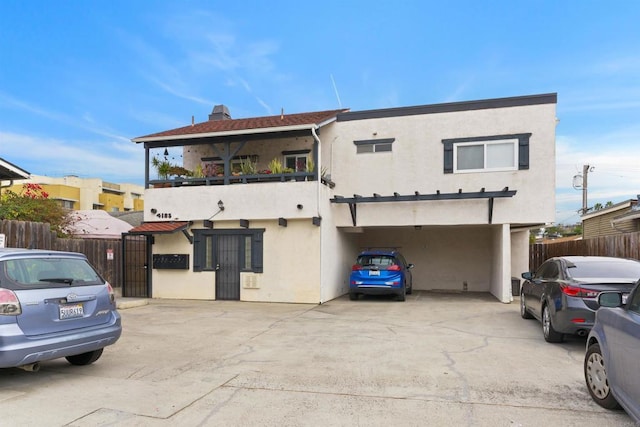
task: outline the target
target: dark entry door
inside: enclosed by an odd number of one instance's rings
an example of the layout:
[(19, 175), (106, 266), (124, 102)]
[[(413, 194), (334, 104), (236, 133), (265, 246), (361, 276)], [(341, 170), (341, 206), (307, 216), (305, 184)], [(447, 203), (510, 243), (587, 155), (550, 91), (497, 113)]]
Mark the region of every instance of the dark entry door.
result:
[(238, 235), (218, 235), (216, 241), (216, 299), (223, 300), (240, 300), (240, 245), (242, 236)]
[(150, 297), (149, 274), (148, 266), (149, 262), (149, 236), (126, 234), (123, 237), (123, 282), (122, 297), (137, 297), (146, 298)]

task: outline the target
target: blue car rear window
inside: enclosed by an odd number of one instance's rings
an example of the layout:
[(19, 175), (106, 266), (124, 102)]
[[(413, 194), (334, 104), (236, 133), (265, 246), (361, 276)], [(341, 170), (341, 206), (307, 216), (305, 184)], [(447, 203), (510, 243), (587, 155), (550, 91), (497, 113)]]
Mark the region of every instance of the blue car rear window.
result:
[(358, 257), (357, 264), (364, 267), (368, 266), (372, 266), (387, 267), (396, 264), (394, 256), (380, 255), (362, 255)]
[(3, 262), (3, 271), (9, 283), (4, 283), (0, 286), (7, 288), (20, 289), (33, 289), (50, 287), (91, 285), (102, 284), (102, 279), (86, 260), (81, 259), (47, 258), (26, 258), (24, 259), (7, 260)]

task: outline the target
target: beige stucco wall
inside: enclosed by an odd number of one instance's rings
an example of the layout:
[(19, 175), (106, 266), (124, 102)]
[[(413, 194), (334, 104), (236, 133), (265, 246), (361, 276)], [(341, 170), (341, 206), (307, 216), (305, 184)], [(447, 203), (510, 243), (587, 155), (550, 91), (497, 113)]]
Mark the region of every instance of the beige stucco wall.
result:
[[(320, 228), (312, 224), (310, 219), (289, 221), (287, 227), (278, 226), (277, 221), (251, 221), (250, 228), (265, 229), (263, 236), (263, 273), (240, 272), (240, 301), (253, 301), (315, 303), (320, 303), (320, 254), (319, 250)], [(206, 271), (200, 272), (193, 272), (193, 247), (182, 233), (156, 235), (153, 250), (154, 254), (172, 253), (189, 254), (189, 270), (174, 270), (152, 269), (152, 297), (157, 298), (174, 298), (215, 300), (215, 272)], [(239, 229), (238, 221), (216, 222), (216, 229)]]
[(241, 300), (246, 301), (292, 302), (301, 303), (320, 303), (320, 253), (319, 249), (320, 233), (320, 228), (312, 224), (310, 220), (289, 220), (286, 227), (278, 226), (277, 221), (255, 221), (250, 223), (250, 228), (264, 228), (264, 245), (263, 260), (264, 270), (262, 274), (246, 273), (241, 274), (255, 277), (256, 288), (246, 288), (248, 281), (242, 277), (241, 284)]
[[(480, 191), (483, 187), (488, 191), (498, 191), (506, 187), (517, 191), (515, 197), (495, 200), (492, 223), (538, 223), (553, 222), (555, 213), (555, 104), (433, 114), (338, 122), (323, 133), (323, 139), (331, 144), (332, 179), (337, 185), (334, 193), (351, 198), (354, 193), (369, 197), (374, 193), (391, 196), (395, 192), (412, 195), (416, 190), (423, 194), (447, 193)], [(512, 134), (531, 133), (529, 149), (529, 170), (448, 174), (443, 173), (444, 139)], [(387, 208), (384, 204), (376, 204), (374, 209), (358, 205), (358, 225), (380, 225), (390, 220), (399, 225), (430, 224), (487, 224), (487, 200), (470, 200), (447, 202), (404, 202), (402, 209)], [(395, 138), (392, 152), (357, 154), (353, 140)], [(349, 226), (351, 222), (347, 206), (343, 205), (338, 224), (342, 226)], [(536, 200), (536, 209), (531, 209), (531, 200)]]
[(332, 207), (329, 201), (329, 191), (328, 187), (322, 187), (321, 190), (320, 204), (322, 221), (320, 246), (321, 250), (321, 271), (320, 269), (322, 291), (321, 300), (323, 302), (336, 298), (348, 292), (349, 284), (349, 273), (352, 265), (355, 261), (358, 249), (356, 239), (352, 234), (346, 233), (336, 227), (334, 217), (331, 213)]
[[(253, 220), (285, 218), (290, 219), (309, 219), (318, 213), (318, 181), (306, 181), (304, 182), (275, 182), (206, 186), (187, 186), (168, 188), (150, 188), (145, 193), (145, 202), (144, 221), (159, 221), (158, 215), (164, 215), (164, 220), (191, 220), (206, 219), (216, 214), (213, 220), (221, 221), (245, 219)], [(225, 210), (218, 213), (218, 201), (223, 201)], [(156, 209), (155, 215), (151, 209)]]
[(511, 290), (511, 246), (511, 237), (509, 227), (507, 224), (496, 225), (491, 227), (493, 240), (492, 253), (491, 272), (490, 293), (500, 300), (501, 302), (508, 303), (512, 301)]
[(152, 247), (153, 254), (189, 254), (189, 270), (152, 269), (152, 296), (155, 298), (165, 298), (170, 299), (174, 298), (187, 299), (206, 299), (210, 300), (215, 299), (215, 274), (212, 272), (193, 272), (193, 247), (187, 239), (181, 232), (170, 234), (161, 234), (154, 236), (154, 243)]
[(521, 274), (524, 272), (529, 271), (529, 229), (511, 231), (511, 248), (512, 252), (511, 261), (511, 277), (518, 279), (520, 283), (522, 283)]

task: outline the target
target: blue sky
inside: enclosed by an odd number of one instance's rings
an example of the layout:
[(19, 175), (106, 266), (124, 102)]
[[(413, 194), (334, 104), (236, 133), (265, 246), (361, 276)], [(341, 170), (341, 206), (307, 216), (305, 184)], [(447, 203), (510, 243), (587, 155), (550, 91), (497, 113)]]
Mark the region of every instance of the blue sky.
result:
[(131, 138), (181, 126), (205, 120), (215, 104), (226, 104), (234, 118), (301, 112), (339, 108), (361, 110), (558, 92), (556, 222), (576, 223), (583, 193), (573, 188), (573, 178), (589, 163), (589, 203), (621, 202), (640, 194), (640, 1), (409, 1), (223, 1), (48, 1), (1, 0), (0, 5), (0, 156), (36, 175), (98, 177), (111, 182), (144, 183), (144, 148), (131, 142)]

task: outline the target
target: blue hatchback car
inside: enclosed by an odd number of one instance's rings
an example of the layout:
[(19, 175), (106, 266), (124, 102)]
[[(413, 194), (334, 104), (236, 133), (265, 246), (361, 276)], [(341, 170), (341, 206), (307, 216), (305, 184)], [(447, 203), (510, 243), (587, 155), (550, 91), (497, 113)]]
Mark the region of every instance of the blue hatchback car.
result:
[(38, 371), (40, 362), (64, 357), (72, 365), (85, 365), (95, 362), (101, 356), (104, 347), (115, 343), (121, 335), (121, 318), (116, 309), (114, 292), (110, 284), (97, 273), (83, 254), (57, 251), (0, 248), (0, 368), (18, 367), (28, 371)]
[(366, 250), (359, 254), (356, 262), (353, 266), (350, 276), (350, 281), (349, 296), (351, 300), (357, 300), (360, 295), (381, 295), (388, 294), (395, 295), (399, 301), (405, 301), (405, 294), (412, 294), (412, 274), (410, 270), (415, 266), (406, 262), (405, 258), (396, 250)]
[(589, 392), (594, 401), (604, 408), (615, 409), (622, 406), (635, 422), (640, 424), (640, 371), (638, 367), (638, 358), (640, 354), (640, 284), (637, 284), (628, 297), (622, 292), (602, 292), (597, 299), (601, 307), (596, 313), (595, 323), (588, 336), (584, 364), (584, 375)]

